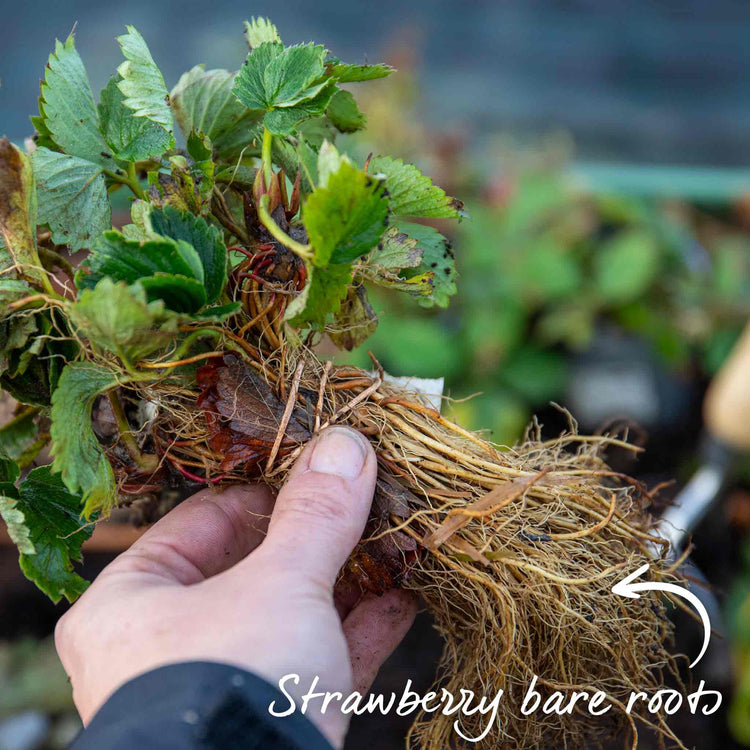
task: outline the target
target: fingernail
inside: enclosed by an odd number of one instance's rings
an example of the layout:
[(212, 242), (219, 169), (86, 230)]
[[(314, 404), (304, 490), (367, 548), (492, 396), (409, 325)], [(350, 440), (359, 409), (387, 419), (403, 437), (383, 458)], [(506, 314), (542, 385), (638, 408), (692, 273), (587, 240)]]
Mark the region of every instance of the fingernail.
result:
[(310, 461), (309, 466), (311, 470), (322, 473), (338, 475), (347, 479), (356, 479), (360, 475), (367, 456), (364, 438), (356, 431), (340, 427), (333, 427), (324, 431), (316, 441)]

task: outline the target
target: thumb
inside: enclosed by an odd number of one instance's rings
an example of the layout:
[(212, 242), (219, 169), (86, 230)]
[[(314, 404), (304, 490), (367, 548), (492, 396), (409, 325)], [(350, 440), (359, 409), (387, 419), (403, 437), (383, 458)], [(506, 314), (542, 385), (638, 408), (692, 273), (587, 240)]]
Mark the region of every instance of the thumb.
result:
[(272, 555), (276, 567), (320, 584), (327, 589), (332, 589), (338, 573), (362, 534), (372, 502), (377, 472), (375, 453), (366, 438), (353, 429), (336, 426), (321, 432), (305, 449), (296, 462), (285, 485), (280, 491), (275, 504), (266, 538), (259, 550), (266, 559)]

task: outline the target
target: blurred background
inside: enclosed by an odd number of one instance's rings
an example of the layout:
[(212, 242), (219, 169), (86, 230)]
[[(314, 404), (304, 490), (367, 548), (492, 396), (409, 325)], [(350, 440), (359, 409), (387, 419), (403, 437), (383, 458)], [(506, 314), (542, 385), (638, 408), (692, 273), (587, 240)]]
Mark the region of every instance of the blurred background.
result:
[[(676, 478), (657, 501), (664, 508), (702, 467), (720, 472), (709, 514), (694, 531), (695, 558), (719, 600), (723, 631), (694, 677), (725, 693), (725, 706), (713, 718), (677, 716), (675, 725), (687, 745), (705, 749), (750, 746), (750, 463), (747, 453), (718, 444), (701, 414), (704, 396), (750, 317), (750, 5), (742, 0), (632, 0), (628, 3), (573, 0), (434, 1), (357, 3), (329, 0), (252, 3), (132, 0), (126, 4), (72, 0), (62, 3), (0, 0), (0, 130), (17, 143), (32, 132), (27, 116), (36, 113), (39, 80), (55, 38), (64, 38), (77, 21), (77, 45), (97, 92), (121, 60), (115, 38), (131, 23), (144, 34), (169, 87), (193, 64), (236, 69), (246, 55), (241, 22), (249, 15), (270, 15), (287, 43), (318, 40), (348, 62), (385, 61), (400, 69), (397, 75), (353, 89), (369, 119), (369, 129), (341, 145), (361, 157), (382, 151), (415, 162), (451, 194), (465, 200), (470, 217), (456, 227), (439, 227), (452, 237), (459, 270), (458, 293), (448, 310), (427, 310), (385, 294), (371, 297), (381, 323), (366, 346), (392, 373), (445, 378), (449, 415), (507, 446), (519, 439), (533, 414), (555, 435), (566, 423), (552, 402), (569, 408), (584, 431), (620, 429), (647, 450), (636, 461), (624, 455), (609, 456), (616, 466), (652, 484)], [(79, 727), (49, 636), (64, 606), (53, 607), (18, 571), (16, 551), (0, 534), (0, 750), (65, 747)], [(407, 678), (426, 690), (439, 652), (439, 641), (424, 616), (382, 673), (375, 690), (400, 690)], [(408, 721), (362, 718), (352, 726), (349, 747), (399, 748)], [(88, 549), (85, 574), (92, 576), (134, 537), (132, 530), (111, 525)], [(679, 646), (691, 652), (702, 633), (679, 619)], [(348, 355), (348, 361), (368, 365), (367, 350)], [(750, 370), (744, 370), (745, 395), (750, 391)]]

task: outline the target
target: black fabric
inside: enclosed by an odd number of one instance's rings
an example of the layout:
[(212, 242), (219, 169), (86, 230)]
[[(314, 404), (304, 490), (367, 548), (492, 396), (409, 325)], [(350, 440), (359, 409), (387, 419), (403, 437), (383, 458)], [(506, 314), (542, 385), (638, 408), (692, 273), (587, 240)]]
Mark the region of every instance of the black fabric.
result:
[(137, 677), (116, 691), (94, 717), (90, 724), (74, 741), (70, 750), (224, 750), (331, 750), (331, 745), (308, 719), (297, 711), (286, 717), (273, 717), (267, 709), (274, 700), (279, 707), (288, 707), (288, 700), (277, 688), (252, 673), (224, 664), (205, 662), (190, 662), (166, 666)]

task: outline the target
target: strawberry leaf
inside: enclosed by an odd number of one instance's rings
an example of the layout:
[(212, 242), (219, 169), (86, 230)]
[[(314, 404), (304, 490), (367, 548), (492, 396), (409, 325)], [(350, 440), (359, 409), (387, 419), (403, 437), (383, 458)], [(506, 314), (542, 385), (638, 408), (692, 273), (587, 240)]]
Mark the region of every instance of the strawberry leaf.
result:
[(244, 150), (249, 156), (259, 152), (259, 147), (252, 148), (252, 141), (260, 136), (259, 127), (263, 118), (263, 110), (248, 109), (233, 95), (236, 73), (223, 70), (204, 71), (203, 66), (197, 66), (182, 75), (170, 95), (170, 99), (175, 118), (182, 132), (187, 136), (193, 131), (202, 132), (209, 138), (218, 157), (230, 161), (235, 160)]
[(327, 60), (327, 72), (341, 83), (345, 83), (360, 82), (385, 78), (395, 72), (395, 69), (385, 64), (361, 65), (345, 64), (337, 60)]
[(341, 264), (324, 268), (308, 267), (309, 278), (304, 290), (287, 306), (286, 319), (292, 326), (299, 328), (310, 327), (322, 328), (327, 316), (338, 311), (352, 281), (352, 264)]
[(145, 118), (159, 125), (171, 134), (173, 130), (173, 118), (169, 103), (169, 97), (162, 74), (153, 59), (145, 41), (138, 31), (132, 26), (127, 26), (128, 33), (117, 38), (126, 59), (117, 70), (121, 77), (118, 86), (125, 97), (124, 105), (134, 111), (137, 117)]
[(82, 493), (83, 511), (87, 518), (97, 511), (108, 512), (116, 501), (116, 488), (113, 470), (93, 430), (91, 416), (93, 405), (96, 397), (119, 384), (119, 376), (109, 370), (90, 362), (73, 362), (66, 366), (52, 397), (51, 426), (53, 469), (61, 474), (64, 484), (71, 493)]
[(251, 50), (267, 42), (281, 43), (281, 39), (276, 27), (268, 18), (258, 17), (253, 17), (249, 22), (245, 21), (245, 38)]
[(90, 246), (93, 238), (99, 235), (111, 225), (111, 211), (102, 167), (78, 157), (55, 152), (45, 148), (38, 148), (31, 156), (37, 188), (39, 206), (38, 223), (49, 225), (53, 242), (59, 245), (67, 245), (72, 252)]
[(349, 133), (358, 131), (366, 126), (366, 117), (359, 109), (355, 99), (351, 92), (344, 90), (337, 90), (329, 102), (325, 111), (327, 116), (330, 121), (339, 132)]
[(111, 230), (104, 233), (96, 242), (92, 248), (91, 254), (86, 260), (76, 276), (76, 283), (79, 288), (92, 288), (105, 276), (131, 284), (157, 273), (186, 276), (202, 282), (203, 271), (200, 258), (194, 248), (186, 242), (163, 237), (159, 237), (142, 242), (125, 238), (119, 231)]
[(125, 98), (119, 86), (122, 80), (119, 76), (113, 76), (101, 94), (99, 106), (99, 115), (103, 132), (108, 144), (114, 152), (116, 158), (126, 162), (140, 161), (159, 156), (174, 146), (174, 137), (161, 126), (143, 117), (139, 117), (125, 105)]
[(10, 301), (14, 298), (22, 297), (29, 288), (27, 283), (17, 277), (22, 276), (35, 284), (43, 285), (45, 273), (40, 266), (36, 249), (37, 199), (33, 171), (26, 155), (6, 138), (0, 138), (0, 301)]
[(303, 221), (314, 251), (313, 264), (320, 267), (330, 264), (349, 263), (368, 252), (379, 240), (386, 228), (388, 205), (383, 184), (362, 172), (345, 159), (341, 159), (334, 172), (329, 172), (330, 149), (322, 149), (317, 166), (321, 183), (306, 200), (303, 209)]
[(50, 55), (41, 87), (40, 106), (40, 121), (35, 122), (37, 129), (42, 129), (46, 142), (41, 145), (50, 145), (50, 139), (55, 146), (71, 156), (86, 160), (105, 168), (112, 163), (112, 151), (101, 134), (97, 110), (90, 84), (82, 61), (75, 48), (74, 38), (71, 34), (64, 44), (57, 40), (54, 53)]
[(70, 320), (79, 333), (97, 346), (132, 361), (136, 361), (161, 348), (167, 347), (177, 336), (181, 320), (179, 315), (167, 309), (161, 299), (149, 302), (142, 286), (138, 284), (130, 285), (105, 277), (99, 281), (95, 288), (83, 290), (79, 298), (69, 309)]
[(81, 546), (93, 534), (93, 525), (83, 522), (80, 517), (80, 497), (67, 491), (59, 477), (52, 474), (48, 465), (34, 469), (13, 491), (0, 490), (0, 512), (8, 527), (9, 534), (18, 547), (20, 566), (25, 575), (55, 602), (65, 597), (72, 602), (87, 588), (88, 583), (74, 571), (73, 563), (82, 561)]
[(380, 156), (370, 160), (369, 171), (372, 175), (384, 175), (389, 195), (389, 204), (392, 215), (403, 216), (433, 218), (459, 218), (463, 213), (463, 203), (446, 195), (442, 189), (434, 185), (430, 178), (422, 174), (416, 166), (406, 163), (401, 159)]

